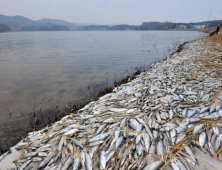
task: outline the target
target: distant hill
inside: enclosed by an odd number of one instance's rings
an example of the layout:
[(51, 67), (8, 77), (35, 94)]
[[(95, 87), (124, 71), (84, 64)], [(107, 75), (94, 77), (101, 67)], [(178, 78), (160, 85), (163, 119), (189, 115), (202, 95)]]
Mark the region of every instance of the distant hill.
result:
[[(81, 27), (86, 26), (91, 24), (80, 23), (76, 23), (68, 22), (63, 20), (55, 19), (51, 19), (45, 18), (40, 20), (34, 21), (25, 17), (21, 16), (10, 16), (0, 15), (0, 23), (7, 25), (13, 30), (23, 30), (27, 31), (38, 30), (39, 27), (46, 27), (59, 25), (61, 26), (65, 26), (69, 28), (74, 30), (81, 29)], [(95, 24), (93, 25), (97, 25), (99, 24)]]
[(56, 19), (51, 19), (45, 18), (43, 19), (35, 21), (40, 24), (49, 24), (50, 23), (51, 24), (65, 26), (70, 28), (71, 29), (77, 29), (81, 26), (79, 25), (77, 25), (73, 23), (62, 20)]
[(4, 32), (11, 31), (11, 30), (8, 26), (4, 24), (0, 24), (0, 32)]
[(38, 26), (34, 26), (22, 27), (21, 30), (24, 31), (38, 31), (39, 27), (47, 27), (56, 26), (56, 25), (49, 23), (45, 23), (47, 24), (42, 24)]
[(66, 31), (71, 29), (67, 28), (69, 27), (63, 26), (58, 25), (58, 26), (43, 27), (39, 27), (38, 30), (41, 31)]
[(23, 27), (36, 26), (37, 28), (38, 24), (37, 22), (36, 24), (36, 22), (24, 17), (20, 16), (12, 16), (12, 17), (10, 16), (0, 15), (0, 23), (4, 24), (8, 26), (13, 30), (20, 30), (22, 26)]

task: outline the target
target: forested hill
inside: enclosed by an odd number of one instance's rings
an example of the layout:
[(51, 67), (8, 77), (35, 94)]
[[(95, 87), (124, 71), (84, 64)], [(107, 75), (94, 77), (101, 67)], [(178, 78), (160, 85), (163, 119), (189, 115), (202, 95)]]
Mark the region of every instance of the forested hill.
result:
[(8, 26), (13, 30), (19, 30), (22, 28), (20, 27), (36, 26), (39, 24), (37, 23), (36, 22), (22, 16), (10, 16), (0, 15), (0, 23), (4, 24)]
[(4, 24), (0, 24), (0, 32), (4, 32), (11, 31), (11, 30), (8, 26)]

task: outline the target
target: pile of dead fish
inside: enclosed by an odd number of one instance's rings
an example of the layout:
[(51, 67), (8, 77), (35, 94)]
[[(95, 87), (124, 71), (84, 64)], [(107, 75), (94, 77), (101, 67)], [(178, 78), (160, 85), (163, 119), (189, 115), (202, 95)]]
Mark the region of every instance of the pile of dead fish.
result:
[(120, 169), (135, 169), (139, 170), (162, 169), (166, 167), (170, 167), (174, 170), (182, 170), (191, 169), (190, 165), (198, 166), (201, 162), (196, 155), (193, 149), (195, 147), (200, 149), (204, 154), (208, 154), (216, 159), (220, 159), (217, 156), (221, 149), (222, 133), (222, 108), (219, 104), (209, 105), (219, 88), (222, 80), (218, 78), (213, 78), (211, 71), (198, 71), (202, 65), (194, 62), (195, 56), (199, 56), (205, 48), (201, 41), (196, 41), (186, 45), (185, 49), (181, 52), (175, 54), (169, 58), (154, 65), (147, 71), (142, 73), (135, 79), (114, 89), (113, 93), (107, 94), (96, 101), (90, 103), (77, 112), (79, 114), (71, 114), (58, 121), (51, 126), (38, 131), (29, 133), (27, 137), (14, 146), (10, 148), (10, 151), (1, 156), (0, 160), (3, 161), (11, 154), (17, 152), (21, 153), (20, 157), (12, 163), (11, 167), (15, 169), (48, 169), (52, 170), (81, 169), (89, 170), (93, 169), (105, 169), (109, 170)]

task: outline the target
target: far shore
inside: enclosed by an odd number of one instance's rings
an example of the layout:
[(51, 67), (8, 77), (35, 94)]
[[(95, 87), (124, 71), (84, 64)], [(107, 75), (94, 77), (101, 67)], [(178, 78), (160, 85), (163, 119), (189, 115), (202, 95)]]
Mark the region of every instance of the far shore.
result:
[(57, 31), (61, 32), (74, 31), (203, 31), (200, 29), (171, 29), (167, 30), (59, 30), (55, 31), (57, 30), (53, 31), (37, 31), (39, 30), (31, 31), (26, 30), (28, 31), (26, 31), (16, 30), (4, 32), (0, 32), (1, 33), (17, 32), (59, 32)]

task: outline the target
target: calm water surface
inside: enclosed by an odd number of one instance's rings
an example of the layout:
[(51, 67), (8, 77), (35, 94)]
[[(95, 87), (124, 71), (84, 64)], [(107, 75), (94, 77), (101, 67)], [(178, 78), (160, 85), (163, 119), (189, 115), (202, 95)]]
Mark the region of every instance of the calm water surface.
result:
[[(188, 31), (105, 31), (68, 31), (66, 32), (24, 32), (0, 33), (0, 117), (0, 145), (4, 150), (16, 142), (21, 132), (31, 128), (30, 121), (30, 113), (42, 110), (47, 110), (55, 108), (64, 108), (69, 101), (75, 103), (85, 101), (93, 96), (94, 90), (97, 91), (100, 84), (107, 84), (112, 85), (114, 79), (118, 80), (133, 73), (135, 66), (143, 66), (154, 62), (167, 56), (174, 51), (177, 46), (181, 43), (199, 38), (206, 35), (200, 32)], [(90, 91), (86, 88), (90, 84)], [(43, 117), (48, 117), (44, 114)]]

